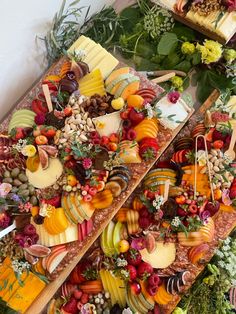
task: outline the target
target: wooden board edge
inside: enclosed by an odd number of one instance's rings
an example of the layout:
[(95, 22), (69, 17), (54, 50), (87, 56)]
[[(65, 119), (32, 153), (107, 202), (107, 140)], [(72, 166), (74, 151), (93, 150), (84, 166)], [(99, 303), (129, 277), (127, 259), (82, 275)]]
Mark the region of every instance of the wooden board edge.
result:
[(183, 24), (184, 24), (189, 27), (206, 36), (224, 45), (230, 40), (230, 37), (227, 41), (222, 37), (211, 31), (204, 28), (199, 25), (194, 23), (190, 20), (185, 17), (186, 16), (181, 16), (177, 14), (172, 12), (174, 19)]
[(193, 108), (192, 108), (185, 120), (175, 130), (172, 135), (172, 137), (161, 149), (158, 156), (150, 165), (139, 179), (135, 183), (132, 187), (131, 193), (128, 194), (116, 208), (112, 211), (110, 213), (106, 220), (103, 221), (99, 229), (95, 234), (82, 248), (77, 256), (71, 262), (60, 274), (57, 278), (46, 286), (46, 287), (39, 295), (27, 310), (24, 314), (40, 313), (45, 307), (48, 303), (53, 297), (56, 292), (64, 282), (69, 275), (91, 246), (97, 239), (100, 235), (104, 229), (114, 217), (118, 211), (127, 200), (145, 176), (173, 141), (175, 137), (182, 129), (185, 125), (187, 121), (191, 118), (195, 111)]

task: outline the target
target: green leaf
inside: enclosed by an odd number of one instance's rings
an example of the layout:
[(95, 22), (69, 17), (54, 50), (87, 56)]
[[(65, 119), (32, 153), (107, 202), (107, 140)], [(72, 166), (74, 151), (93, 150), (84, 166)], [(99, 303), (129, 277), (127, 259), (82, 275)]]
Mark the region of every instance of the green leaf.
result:
[(180, 40), (187, 41), (191, 42), (196, 40), (196, 36), (195, 32), (191, 29), (179, 23), (175, 23), (175, 25), (173, 29), (172, 28), (172, 33), (175, 33)]
[(139, 10), (137, 8), (131, 7), (127, 7), (120, 13), (121, 23), (125, 32), (130, 33), (132, 33), (134, 30), (135, 25), (140, 22), (141, 15)]
[(195, 52), (192, 56), (192, 64), (194, 65), (198, 65), (201, 61), (201, 54), (199, 52)]
[(172, 50), (176, 45), (176, 44), (178, 41), (177, 35), (173, 33), (167, 33), (163, 35), (162, 36), (159, 43), (157, 48), (157, 52), (162, 55), (169, 55)]
[(170, 69), (174, 69), (177, 64), (181, 61), (180, 56), (174, 51), (172, 51), (166, 58), (165, 56), (162, 64), (162, 69), (168, 69), (166, 70)]
[(189, 72), (192, 67), (191, 63), (189, 61), (185, 60), (181, 62), (175, 66), (175, 70), (179, 70), (187, 73), (188, 72)]

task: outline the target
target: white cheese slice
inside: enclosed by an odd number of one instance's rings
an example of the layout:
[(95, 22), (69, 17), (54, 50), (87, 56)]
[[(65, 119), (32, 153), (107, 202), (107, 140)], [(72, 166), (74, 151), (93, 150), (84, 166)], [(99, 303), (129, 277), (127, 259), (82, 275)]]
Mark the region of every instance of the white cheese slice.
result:
[(177, 1), (175, 0), (152, 0), (152, 2), (153, 2), (161, 6), (161, 7), (165, 7), (166, 9), (171, 10), (173, 11), (174, 9), (174, 7)]
[(234, 11), (235, 12), (231, 12), (227, 17), (221, 24), (217, 29), (217, 33), (221, 36), (227, 41), (233, 36), (236, 31), (236, 12)]
[(109, 53), (107, 51), (107, 53), (104, 57), (94, 68), (95, 69), (100, 69), (104, 80), (105, 79), (108, 77), (108, 76), (115, 68), (119, 63), (119, 61), (113, 56)]
[(92, 61), (91, 60), (103, 49), (106, 50), (99, 44), (97, 44), (97, 46), (96, 44), (94, 48), (89, 51), (87, 51), (87, 54), (84, 60), (84, 62), (88, 63)]
[(102, 48), (97, 52), (96, 56), (93, 57), (95, 58), (93, 58), (88, 62), (89, 66), (91, 69), (95, 69), (100, 62), (105, 58), (106, 58), (107, 54), (107, 51), (103, 48)]
[(169, 101), (167, 96), (165, 96), (158, 102), (157, 102), (155, 106), (161, 111), (161, 118), (159, 119), (162, 124), (167, 128), (172, 129), (172, 130), (178, 127), (180, 123), (181, 123), (187, 118), (188, 114), (187, 110), (188, 106), (182, 99), (180, 99), (174, 104)]
[(31, 170), (26, 169), (26, 174), (28, 178), (30, 184), (37, 188), (46, 188), (54, 184), (62, 174), (63, 170), (63, 168), (62, 164), (58, 158), (49, 158), (49, 165), (47, 169), (43, 170), (41, 165), (40, 163), (38, 169), (34, 172), (29, 171)]
[(118, 111), (113, 113), (98, 117), (92, 119), (97, 131), (98, 132), (100, 136), (108, 136), (113, 133), (117, 133), (119, 131), (121, 124), (120, 111)]

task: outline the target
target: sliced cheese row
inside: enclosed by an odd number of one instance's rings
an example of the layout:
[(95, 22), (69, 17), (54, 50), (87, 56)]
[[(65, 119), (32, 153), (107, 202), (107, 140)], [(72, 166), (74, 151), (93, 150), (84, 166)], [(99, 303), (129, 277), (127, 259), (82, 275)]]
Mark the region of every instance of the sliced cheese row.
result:
[(49, 234), (43, 225), (38, 225), (32, 222), (34, 225), (36, 229), (36, 231), (39, 236), (39, 244), (49, 247), (55, 246), (61, 244), (72, 242), (78, 240), (78, 230), (77, 225), (73, 224), (69, 225), (69, 227), (63, 232), (59, 234), (55, 235)]
[(85, 53), (85, 57), (83, 61), (88, 64), (90, 72), (96, 69), (100, 69), (101, 72), (104, 80), (111, 72), (118, 65), (119, 61), (99, 44), (95, 43), (94, 41), (89, 38), (82, 35), (79, 38), (68, 50), (68, 52), (73, 54), (75, 52), (79, 50), (83, 50)]
[(224, 14), (217, 24), (216, 22), (218, 19), (220, 14), (222, 14), (222, 12), (218, 11), (213, 12), (208, 15), (207, 17), (199, 14), (198, 12), (195, 12), (191, 10), (187, 12), (186, 18), (199, 25), (213, 32), (214, 32), (227, 41), (233, 36), (236, 31), (236, 12), (224, 12)]

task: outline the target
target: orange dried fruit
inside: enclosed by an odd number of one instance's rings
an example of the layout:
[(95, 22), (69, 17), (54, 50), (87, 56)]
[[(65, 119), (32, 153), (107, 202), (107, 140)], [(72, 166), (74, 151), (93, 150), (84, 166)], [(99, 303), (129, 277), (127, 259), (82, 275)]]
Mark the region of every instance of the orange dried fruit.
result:
[(40, 163), (39, 155), (37, 153), (36, 155), (32, 157), (28, 157), (26, 161), (26, 166), (29, 171), (33, 172), (37, 171), (38, 168)]
[(129, 95), (127, 99), (128, 108), (129, 107), (133, 107), (139, 109), (141, 109), (143, 107), (144, 101), (143, 97), (142, 97), (139, 95)]

